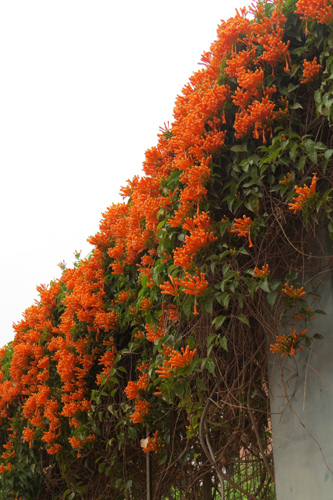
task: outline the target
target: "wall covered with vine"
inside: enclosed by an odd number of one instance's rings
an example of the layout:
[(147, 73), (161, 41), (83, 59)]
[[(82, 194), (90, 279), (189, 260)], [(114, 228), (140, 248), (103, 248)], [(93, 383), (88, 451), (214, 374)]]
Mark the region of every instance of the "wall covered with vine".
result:
[(305, 283), (305, 269), (313, 265), (314, 272), (325, 272), (329, 260), (322, 259), (317, 231), (324, 229), (333, 235), (332, 211), (333, 151), (333, 6), (331, 0), (259, 1), (219, 26), (216, 39), (201, 60), (201, 69), (194, 74), (175, 101), (174, 122), (161, 128), (157, 144), (145, 153), (144, 175), (134, 177), (121, 191), (124, 202), (110, 205), (102, 216), (99, 232), (88, 239), (94, 247), (88, 259), (77, 258), (73, 269), (61, 264), (63, 275), (47, 287), (39, 287), (40, 301), (26, 310), (22, 321), (15, 324), (15, 340), (1, 350), (0, 393), (0, 497), (8, 499), (144, 499), (146, 494), (146, 454), (151, 457), (153, 476), (153, 498), (246, 498), (255, 499), (274, 498), (274, 469), (269, 419), (268, 351), (297, 359), (297, 351), (320, 341), (320, 335), (309, 336), (308, 325), (319, 313)]

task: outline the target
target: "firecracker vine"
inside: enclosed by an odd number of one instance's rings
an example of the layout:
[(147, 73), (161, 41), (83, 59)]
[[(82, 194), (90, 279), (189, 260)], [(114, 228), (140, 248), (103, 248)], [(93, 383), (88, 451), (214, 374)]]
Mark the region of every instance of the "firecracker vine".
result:
[[(0, 392), (1, 446), (1, 497), (25, 500), (50, 498), (143, 499), (146, 489), (144, 470), (147, 453), (153, 462), (155, 499), (168, 498), (177, 491), (182, 498), (207, 498), (207, 480), (221, 497), (263, 499), (274, 498), (272, 446), (269, 425), (267, 359), (270, 352), (295, 358), (321, 336), (309, 327), (321, 311), (317, 306), (318, 299), (305, 276), (330, 267), (319, 246), (320, 230), (333, 235), (332, 197), (333, 35), (332, 0), (259, 0), (219, 26), (216, 39), (201, 60), (202, 69), (193, 74), (175, 101), (174, 122), (161, 128), (156, 145), (146, 152), (142, 176), (136, 176), (120, 189), (124, 201), (106, 208), (97, 234), (88, 238), (94, 249), (85, 260), (77, 253), (73, 269), (61, 262), (62, 278), (39, 288), (40, 300), (24, 312), (23, 319), (14, 325), (15, 339), (1, 350)], [(251, 476), (242, 474), (244, 463), (251, 463)]]

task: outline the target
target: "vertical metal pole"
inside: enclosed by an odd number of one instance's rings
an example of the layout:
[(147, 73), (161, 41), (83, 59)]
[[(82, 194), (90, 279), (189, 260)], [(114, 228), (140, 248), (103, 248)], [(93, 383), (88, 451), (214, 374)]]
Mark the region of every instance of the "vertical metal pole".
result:
[[(147, 500), (153, 500), (153, 492), (152, 471), (152, 460), (150, 454), (150, 452), (146, 452), (146, 474), (147, 494)], [(148, 439), (149, 434), (148, 429), (148, 425), (146, 428), (146, 433)]]

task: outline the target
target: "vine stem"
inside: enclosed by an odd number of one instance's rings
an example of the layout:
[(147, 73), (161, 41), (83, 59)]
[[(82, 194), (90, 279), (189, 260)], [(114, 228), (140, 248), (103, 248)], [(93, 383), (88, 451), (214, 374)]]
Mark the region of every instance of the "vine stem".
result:
[(257, 441), (266, 469), (270, 476), (273, 482), (274, 482), (274, 474), (268, 462), (267, 457), (263, 448), (258, 429), (257, 425), (254, 418), (253, 413), (251, 406), (250, 395), (251, 390), (252, 372), (252, 364), (251, 362), (250, 375), (250, 382), (248, 387), (247, 396), (247, 403), (248, 411), (251, 421), (256, 437)]
[(219, 477), (226, 481), (233, 487), (239, 491), (243, 494), (250, 500), (258, 500), (258, 498), (245, 490), (231, 479), (228, 474), (224, 473), (215, 459), (209, 440), (208, 435), (206, 435), (206, 439), (204, 438), (205, 426), (205, 421), (208, 410), (212, 399), (216, 392), (220, 382), (217, 382), (212, 390), (210, 395), (206, 403), (202, 416), (200, 420), (199, 433), (199, 437), (202, 448), (208, 459), (216, 471)]

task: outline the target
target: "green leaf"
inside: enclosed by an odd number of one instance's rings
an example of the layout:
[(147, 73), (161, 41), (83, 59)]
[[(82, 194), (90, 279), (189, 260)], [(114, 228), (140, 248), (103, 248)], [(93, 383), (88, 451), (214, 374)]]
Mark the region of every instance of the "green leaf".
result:
[(295, 90), (300, 86), (298, 85), (297, 85), (290, 83), (288, 86), (288, 92), (291, 92)]
[(215, 377), (215, 365), (214, 361), (210, 358), (206, 358), (204, 361), (204, 367), (207, 368)]
[(288, 274), (286, 278), (289, 282), (289, 280), (293, 280), (297, 278), (298, 277), (298, 273), (292, 272)]
[(317, 309), (313, 312), (316, 314), (326, 315), (327, 313), (325, 311), (318, 309)]
[(158, 462), (161, 465), (166, 462), (167, 458), (167, 454), (166, 452), (162, 452), (159, 457)]
[(189, 318), (192, 314), (192, 302), (188, 297), (185, 301), (183, 306), (183, 310), (187, 318)]
[(228, 292), (224, 292), (222, 295), (221, 299), (222, 303), (222, 304), (225, 308), (226, 310), (228, 307), (230, 298), (230, 294)]
[(165, 225), (166, 221), (168, 218), (165, 219), (159, 223), (157, 227), (157, 231), (158, 231)]
[(241, 320), (240, 321), (248, 326), (249, 326), (249, 321), (247, 317), (243, 314), (239, 314), (238, 316), (237, 314), (237, 319)]
[(101, 462), (99, 465), (98, 469), (100, 473), (104, 472), (106, 464), (105, 462)]
[(308, 349), (311, 345), (313, 339), (310, 338), (306, 336), (305, 338), (304, 336), (304, 341), (307, 348), (308, 346)]
[(226, 318), (226, 316), (221, 315), (217, 317), (213, 320), (213, 324), (215, 324), (215, 328), (217, 329), (222, 325)]
[(105, 475), (107, 476), (111, 476), (112, 474), (112, 469), (111, 467), (107, 467), (105, 471)]
[(175, 393), (179, 398), (183, 398), (185, 393), (185, 390), (184, 383), (180, 382), (175, 385)]
[(191, 336), (187, 339), (187, 343), (189, 346), (191, 350), (194, 347), (196, 340), (194, 336), (193, 335)]
[(206, 311), (210, 314), (212, 314), (213, 310), (213, 304), (214, 298), (210, 297), (206, 297), (204, 301), (204, 307)]
[(247, 152), (247, 145), (245, 144), (241, 145), (236, 145), (230, 148), (230, 151), (235, 152)]
[(224, 336), (219, 339), (220, 346), (225, 350), (228, 350), (227, 343), (227, 338)]
[(317, 152), (315, 148), (315, 143), (313, 140), (309, 139), (308, 138), (305, 142), (304, 140), (304, 144), (306, 151), (307, 151), (311, 161), (316, 164), (317, 164)]
[(301, 109), (299, 108), (303, 109), (303, 106), (299, 103), (295, 103), (292, 105), (288, 107), (291, 109)]
[(314, 94), (314, 98), (316, 103), (319, 104), (321, 101), (321, 92), (320, 90), (316, 90)]
[(217, 334), (213, 333), (209, 335), (207, 339), (207, 344), (208, 346), (212, 344), (217, 337)]
[(268, 293), (270, 292), (270, 288), (267, 278), (266, 278), (259, 283), (259, 287), (263, 290)]
[(132, 439), (136, 439), (137, 435), (137, 430), (133, 427), (129, 427), (128, 430), (129, 437)]
[(198, 377), (196, 380), (196, 384), (199, 389), (199, 390), (206, 391), (208, 390), (206, 386), (202, 380), (202, 379)]
[(272, 292), (267, 295), (267, 300), (269, 304), (273, 307), (276, 301), (278, 293), (275, 291), (276, 292)]

